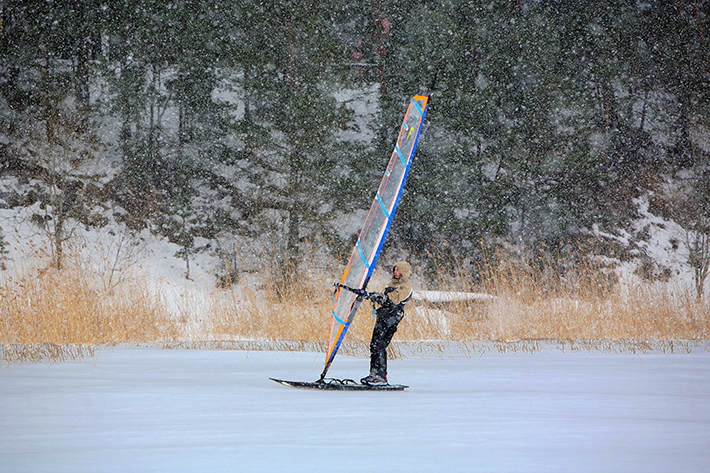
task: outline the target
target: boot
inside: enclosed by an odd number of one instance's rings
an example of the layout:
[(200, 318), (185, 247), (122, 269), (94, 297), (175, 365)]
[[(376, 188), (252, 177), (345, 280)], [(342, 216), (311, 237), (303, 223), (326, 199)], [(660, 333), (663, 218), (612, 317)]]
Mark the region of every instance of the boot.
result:
[(370, 374), (370, 375), (366, 377), (361, 379), (361, 384), (363, 384), (371, 386), (375, 386), (388, 385), (387, 378), (379, 375), (374, 374)]

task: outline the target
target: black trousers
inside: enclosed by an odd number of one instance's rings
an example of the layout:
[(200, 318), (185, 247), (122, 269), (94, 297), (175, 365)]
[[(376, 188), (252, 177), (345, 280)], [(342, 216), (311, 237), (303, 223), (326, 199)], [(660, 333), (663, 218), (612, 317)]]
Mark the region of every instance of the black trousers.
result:
[(403, 311), (396, 307), (382, 307), (377, 310), (377, 314), (370, 345), (371, 358), (370, 369), (370, 373), (378, 375), (386, 379), (387, 373), (387, 348), (397, 330), (397, 326), (404, 316)]

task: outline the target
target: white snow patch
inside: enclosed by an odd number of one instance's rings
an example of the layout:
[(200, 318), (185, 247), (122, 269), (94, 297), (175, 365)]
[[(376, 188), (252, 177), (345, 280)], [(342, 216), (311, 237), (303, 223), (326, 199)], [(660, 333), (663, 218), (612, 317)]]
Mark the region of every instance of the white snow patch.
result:
[(439, 291), (417, 291), (419, 290), (413, 292), (412, 299), (418, 301), (426, 301), (434, 303), (466, 301), (476, 300), (483, 301), (488, 301), (497, 299), (498, 297), (490, 294), (480, 293), (459, 292)]

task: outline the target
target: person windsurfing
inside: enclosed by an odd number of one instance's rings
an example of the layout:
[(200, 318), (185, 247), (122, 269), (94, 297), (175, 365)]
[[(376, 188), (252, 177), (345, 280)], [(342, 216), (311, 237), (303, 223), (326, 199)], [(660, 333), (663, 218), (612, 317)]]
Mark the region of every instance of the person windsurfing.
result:
[(412, 286), (409, 280), (411, 272), (411, 265), (405, 261), (399, 261), (392, 267), (392, 279), (382, 294), (373, 295), (374, 303), (379, 306), (376, 311), (376, 320), (373, 330), (370, 346), (371, 357), (370, 366), (370, 374), (366, 377), (361, 379), (361, 383), (372, 386), (387, 385), (387, 348), (397, 330), (398, 325), (404, 316), (404, 308), (406, 303), (412, 297)]

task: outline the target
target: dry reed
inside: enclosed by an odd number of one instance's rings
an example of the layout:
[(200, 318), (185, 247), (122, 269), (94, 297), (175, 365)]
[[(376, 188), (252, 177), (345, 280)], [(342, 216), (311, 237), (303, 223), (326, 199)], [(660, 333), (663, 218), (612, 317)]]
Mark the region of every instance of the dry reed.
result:
[(16, 268), (11, 275), (6, 273), (0, 283), (0, 344), (3, 348), (3, 359), (8, 362), (46, 358), (60, 360), (77, 357), (90, 353), (95, 344), (165, 341), (175, 339), (179, 331), (159, 297), (152, 293), (140, 276), (125, 277), (118, 285), (106, 284), (106, 274), (86, 269), (93, 266), (77, 255), (66, 256), (62, 271), (47, 265), (43, 254), (37, 252), (32, 266), (39, 269)]
[[(76, 254), (66, 258), (62, 272), (47, 266), (41, 271), (20, 270), (0, 280), (0, 342), (5, 362), (30, 361), (46, 358), (61, 360), (91, 354), (94, 346), (106, 343), (210, 343), (263, 341), (268, 346), (291, 349), (322, 347), (329, 336), (332, 285), (338, 276), (318, 268), (295, 270), (286, 277), (263, 270), (256, 280), (181, 301), (167, 301), (158, 289), (152, 291), (143, 276), (123, 274), (118, 282)], [(710, 335), (710, 311), (706, 300), (698, 301), (692, 288), (678, 288), (669, 283), (620, 284), (613, 272), (590, 257), (561, 265), (548, 265), (510, 253), (501, 253), (482, 264), (478, 277), (473, 277), (459, 261), (440, 261), (436, 269), (436, 289), (447, 292), (483, 292), (496, 297), (486, 299), (443, 302), (410, 301), (390, 353), (397, 357), (401, 346), (409, 345), (408, 352), (435, 353), (442, 350), (428, 341), (456, 343), (528, 343), (543, 340), (578, 341), (602, 347), (614, 340), (631, 346), (648, 341), (707, 340)], [(371, 304), (364, 302), (341, 353), (366, 355), (373, 322)], [(378, 291), (385, 285), (385, 272), (377, 271), (369, 288)], [(415, 291), (424, 285), (414, 279)]]
[(489, 300), (463, 301), (436, 306), (424, 303), (411, 316), (398, 337), (405, 340), (502, 341), (515, 342), (527, 340), (623, 340), (636, 341), (707, 340), (710, 335), (710, 310), (706, 301), (698, 301), (691, 286), (682, 287), (670, 282), (640, 282), (629, 288), (627, 284), (621, 284), (613, 271), (590, 257), (562, 264), (548, 265), (522, 258), (515, 253), (498, 254), (483, 266), (481, 282), (476, 283), (472, 277), (462, 273), (463, 264), (440, 268), (442, 276), (438, 286), (445, 291), (483, 292), (497, 296)]
[[(207, 327), (207, 337), (220, 340), (283, 340), (303, 342), (325, 341), (329, 338), (330, 318), (333, 291), (332, 282), (338, 279), (333, 275), (324, 276), (322, 271), (302, 270), (292, 275), (288, 284), (277, 284), (283, 281), (283, 277), (271, 274), (267, 269), (261, 273), (261, 283), (248, 286), (243, 286), (231, 291), (215, 291), (209, 300), (206, 319), (211, 321)], [(353, 344), (369, 343), (369, 335), (372, 325), (363, 314), (370, 310), (368, 305), (364, 303), (356, 320), (348, 333), (348, 340)]]

